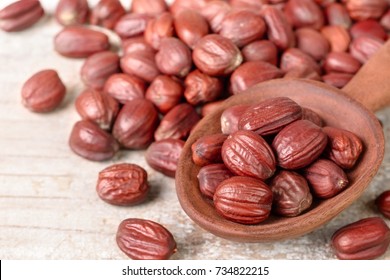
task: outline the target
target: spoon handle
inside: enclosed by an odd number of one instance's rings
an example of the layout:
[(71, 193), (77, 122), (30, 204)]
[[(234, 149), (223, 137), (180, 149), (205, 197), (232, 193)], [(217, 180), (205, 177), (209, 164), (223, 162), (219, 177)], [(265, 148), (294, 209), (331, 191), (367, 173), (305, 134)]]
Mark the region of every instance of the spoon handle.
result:
[(388, 40), (361, 68), (358, 72), (342, 90), (356, 100), (362, 103), (365, 107), (374, 112), (383, 108), (390, 104), (390, 40)]

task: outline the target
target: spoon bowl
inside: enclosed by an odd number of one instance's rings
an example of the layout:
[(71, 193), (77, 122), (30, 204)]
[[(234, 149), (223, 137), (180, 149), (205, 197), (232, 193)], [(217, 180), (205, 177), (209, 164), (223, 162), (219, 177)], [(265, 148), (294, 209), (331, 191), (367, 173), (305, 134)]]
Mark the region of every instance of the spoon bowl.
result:
[[(319, 82), (294, 79), (278, 79), (256, 85), (244, 93), (230, 97), (214, 113), (203, 118), (194, 129), (184, 147), (179, 163), (176, 175), (177, 194), (182, 207), (189, 217), (193, 219), (200, 226), (218, 236), (233, 240), (251, 242), (264, 242), (296, 237), (314, 230), (332, 219), (347, 207), (362, 194), (377, 171), (383, 159), (384, 151), (384, 138), (382, 129), (375, 115), (359, 103), (341, 91)], [(365, 149), (355, 168), (347, 172), (350, 183), (348, 188), (333, 198), (315, 201), (310, 210), (296, 217), (281, 217), (271, 215), (269, 219), (257, 225), (245, 225), (228, 221), (217, 213), (211, 201), (203, 196), (200, 192), (197, 177), (200, 168), (193, 163), (192, 158), (191, 146), (199, 137), (221, 132), (220, 117), (224, 109), (234, 105), (243, 104), (254, 104), (266, 99), (282, 96), (290, 98), (302, 106), (310, 108), (321, 116), (326, 125), (346, 129), (356, 134), (363, 142)]]

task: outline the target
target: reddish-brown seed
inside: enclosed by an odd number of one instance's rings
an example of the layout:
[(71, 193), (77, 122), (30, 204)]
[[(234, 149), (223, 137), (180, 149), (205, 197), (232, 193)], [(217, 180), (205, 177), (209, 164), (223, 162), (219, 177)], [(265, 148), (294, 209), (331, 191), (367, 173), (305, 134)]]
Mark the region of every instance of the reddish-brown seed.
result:
[(89, 160), (96, 161), (102, 161), (107, 160), (113, 157), (119, 149), (119, 145), (112, 135), (107, 132), (101, 128), (95, 123), (91, 121), (87, 120), (82, 120), (75, 123), (75, 124), (70, 135), (69, 144), (73, 152), (80, 156)]
[(201, 15), (208, 21), (210, 28), (214, 33), (218, 33), (221, 29), (221, 25), (223, 20), (226, 15), (226, 14), (230, 12), (232, 8), (231, 7), (228, 3), (222, 0), (215, 0), (213, 1), (208, 1), (205, 5), (200, 11)]
[(155, 222), (149, 220), (133, 218), (129, 218), (121, 222), (118, 228), (116, 236), (116, 241), (119, 248), (129, 257), (136, 260), (160, 260), (169, 259), (176, 251), (176, 243), (171, 233), (163, 226)]
[(240, 48), (258, 39), (262, 38), (266, 30), (266, 26), (264, 21), (262, 17), (249, 10), (241, 10), (232, 10), (227, 14), (225, 16), (221, 24), (221, 27), (219, 33), (222, 36), (229, 39)]
[(119, 0), (101, 0), (91, 9), (90, 20), (91, 25), (98, 25), (109, 29), (113, 29), (118, 20), (123, 16), (126, 12)]
[(279, 78), (283, 76), (283, 71), (274, 65), (267, 62), (261, 61), (249, 61), (242, 64), (233, 72), (230, 78), (230, 88), (233, 94), (239, 94), (243, 92), (254, 85), (258, 83), (273, 79)]
[(187, 102), (194, 106), (200, 104), (214, 101), (222, 94), (223, 86), (221, 80), (217, 77), (213, 77), (206, 74), (196, 69), (187, 75), (184, 82), (185, 86), (184, 97), (186, 98)]
[(285, 13), (288, 19), (292, 24), (295, 28), (306, 27), (311, 27), (315, 29), (319, 29), (323, 26), (325, 21), (323, 13), (317, 3), (311, 0), (289, 0), (285, 6)]
[(190, 72), (192, 65), (192, 58), (191, 51), (186, 44), (184, 44), (181, 40), (171, 37), (173, 38), (166, 38), (162, 39), (159, 49), (155, 57), (155, 61), (158, 68), (161, 72), (167, 75), (174, 75), (180, 77), (185, 77)]
[(386, 0), (348, 0), (345, 4), (350, 16), (353, 20), (359, 21), (369, 19), (371, 18), (374, 19), (380, 18), (383, 13), (385, 12), (388, 7), (388, 4)]
[(200, 117), (196, 111), (194, 107), (187, 103), (182, 103), (177, 105), (168, 112), (162, 119), (154, 134), (155, 140), (160, 140), (169, 138), (178, 139), (186, 139), (192, 129), (200, 119)]
[(235, 105), (225, 109), (221, 115), (221, 130), (223, 134), (231, 134), (239, 130), (239, 120), (240, 120), (243, 113), (248, 109), (250, 105)]
[(160, 113), (165, 114), (171, 110), (174, 107), (179, 104), (183, 96), (184, 88), (179, 80), (167, 75), (158, 75), (149, 86), (144, 97), (149, 100), (156, 106)]
[(310, 165), (304, 169), (304, 175), (310, 186), (315, 196), (326, 199), (326, 198), (330, 198), (336, 195), (348, 187), (349, 181), (347, 176), (343, 169), (336, 164), (332, 161), (325, 159), (318, 159)]
[(370, 19), (366, 20), (365, 20), (354, 23), (350, 29), (350, 33), (353, 39), (360, 37), (368, 37), (373, 36), (371, 37), (377, 38), (381, 40), (385, 40), (389, 37), (388, 36), (385, 29), (384, 28), (377, 20)]
[(95, 53), (107, 50), (110, 46), (109, 40), (107, 35), (99, 31), (90, 29), (82, 26), (68, 26), (63, 29), (55, 36), (54, 41), (54, 46), (56, 51), (60, 54), (67, 57), (76, 58), (82, 58), (87, 57)]
[(210, 164), (202, 167), (199, 171), (197, 177), (199, 185), (199, 188), (202, 194), (212, 200), (216, 189), (220, 183), (227, 179), (232, 177), (233, 173), (222, 163), (218, 163), (216, 164)]
[(162, 140), (153, 142), (146, 151), (145, 156), (146, 162), (155, 170), (167, 176), (174, 178), (177, 169), (179, 158), (185, 143), (183, 140), (177, 139), (164, 139)]
[(347, 130), (328, 126), (323, 128), (323, 131), (327, 134), (328, 138), (328, 146), (325, 153), (327, 157), (333, 161), (338, 165), (343, 168), (348, 169), (354, 166), (363, 150), (363, 144), (359, 137), (355, 134)]
[(318, 31), (312, 28), (301, 28), (295, 31), (297, 44), (297, 48), (310, 55), (317, 61), (322, 60), (328, 53), (330, 49), (330, 45), (327, 39)]
[(173, 37), (174, 33), (174, 18), (169, 12), (165, 12), (148, 21), (144, 34), (145, 41), (155, 49), (159, 50), (162, 39), (167, 38)]
[(214, 205), (218, 213), (227, 219), (238, 223), (247, 224), (257, 224), (267, 219), (271, 211), (272, 197), (272, 192), (268, 186), (261, 180), (255, 178), (240, 176), (234, 176), (220, 183), (215, 192), (213, 198)]
[(133, 37), (122, 40), (122, 46), (123, 54), (125, 55), (130, 53), (139, 52), (152, 53), (150, 54), (155, 53), (155, 50), (145, 41), (144, 36), (137, 36)]
[(337, 88), (342, 88), (352, 79), (354, 75), (349, 73), (342, 73), (332, 72), (322, 76), (322, 78), (323, 82), (329, 85), (333, 86)]
[(203, 37), (196, 45), (193, 51), (192, 57), (195, 64), (199, 70), (209, 75), (214, 76), (222, 76), (227, 75), (231, 73), (242, 63), (243, 59), (240, 51), (237, 47), (232, 41), (217, 34), (210, 34)]
[(191, 146), (192, 154), (192, 159), (195, 164), (199, 166), (203, 166), (214, 163), (222, 163), (221, 149), (224, 142), (228, 136), (221, 133), (216, 134), (206, 135), (201, 137), (194, 142)]
[(123, 104), (131, 100), (139, 98), (144, 98), (144, 95), (146, 86), (144, 81), (132, 75), (125, 74), (121, 73), (117, 73), (110, 76), (105, 83), (103, 91), (111, 96), (119, 102)]
[(267, 30), (267, 35), (270, 41), (274, 43), (278, 48), (284, 50), (295, 46), (295, 38), (291, 24), (287, 21), (285, 16), (283, 12), (277, 8), (270, 5), (269, 6), (265, 6), (265, 8), (261, 10), (261, 14), (266, 24)]
[(321, 127), (324, 125), (324, 121), (319, 114), (311, 109), (306, 107), (302, 107), (302, 119), (308, 120), (312, 122), (318, 126)]
[(245, 46), (242, 50), (242, 54), (244, 58), (244, 61), (262, 61), (270, 63), (276, 66), (278, 62), (278, 52), (277, 48), (275, 44), (268, 40), (257, 40)]
[(55, 109), (60, 105), (66, 94), (66, 89), (58, 74), (55, 70), (50, 69), (46, 70), (43, 70), (36, 73), (27, 80), (23, 85), (21, 90), (22, 100), (23, 105), (30, 110), (36, 112), (47, 112), (51, 111)]
[(98, 124), (102, 129), (109, 130), (111, 127), (118, 113), (119, 109), (119, 104), (114, 98), (107, 94), (100, 91), (95, 90), (91, 89), (85, 89), (81, 94), (77, 96), (75, 103), (75, 107), (82, 119), (90, 120)]
[(378, 209), (383, 215), (389, 219), (390, 219), (390, 190), (386, 191), (385, 191), (380, 194), (375, 201), (375, 203)]
[(130, 13), (123, 15), (116, 23), (113, 30), (122, 38), (129, 38), (142, 35), (143, 36), (145, 30), (148, 22), (150, 19), (150, 17), (144, 14), (135, 14)]
[(370, 217), (368, 218), (362, 219), (344, 226), (336, 231), (332, 236), (331, 240), (331, 244), (338, 259), (354, 260), (357, 259), (363, 260), (370, 259), (374, 259), (384, 254), (388, 249), (390, 242), (390, 229), (382, 219), (378, 217)]
[(61, 24), (65, 26), (72, 25), (83, 24), (87, 22), (89, 13), (89, 6), (87, 0), (60, 0), (56, 7), (55, 16), (56, 20)]
[(302, 110), (301, 106), (291, 99), (287, 97), (277, 97), (268, 99), (247, 108), (241, 116), (238, 125), (239, 129), (248, 130), (253, 131), (260, 135), (268, 135), (277, 133), (286, 126), (295, 121), (301, 119), (302, 115)]
[(174, 25), (177, 36), (192, 49), (193, 49), (197, 42), (203, 37), (209, 33), (209, 27), (207, 22), (205, 18), (198, 12), (194, 10), (182, 10), (175, 16), (174, 21)]
[(114, 124), (113, 131), (112, 130), (113, 135), (123, 147), (130, 149), (142, 149), (147, 147), (153, 140), (153, 135), (158, 122), (158, 113), (153, 104), (149, 101), (145, 99), (134, 99), (129, 101), (123, 106), (118, 115)]
[(147, 181), (147, 172), (140, 165), (125, 163), (118, 164), (113, 164), (99, 172), (96, 190), (99, 197), (104, 201), (113, 205), (126, 206), (134, 205), (143, 202), (146, 198), (150, 188)]
[(165, 0), (133, 0), (131, 4), (130, 11), (137, 14), (145, 14), (151, 16), (156, 16), (165, 12), (168, 8)]
[(276, 169), (276, 165), (274, 153), (266, 141), (259, 135), (251, 131), (240, 130), (230, 135), (225, 141), (222, 146), (222, 159), (226, 166), (235, 174), (241, 176), (249, 176), (264, 180), (271, 177), (274, 173)]
[(25, 29), (31, 26), (37, 22), (43, 17), (45, 13), (40, 1), (36, 0), (23, 0), (19, 1), (16, 1), (6, 6), (0, 10), (0, 29), (1, 29), (7, 32), (11, 32), (20, 31)]
[(99, 90), (103, 89), (105, 83), (108, 78), (112, 75), (116, 73), (120, 72), (119, 63), (120, 58), (116, 53), (109, 51), (106, 51), (93, 54), (87, 58), (81, 68), (80, 75), (83, 82), (86, 86), (95, 89)]
[(327, 21), (329, 25), (338, 25), (343, 27), (347, 29), (351, 26), (352, 22), (352, 21), (346, 8), (342, 3), (331, 3), (325, 7), (325, 13)]
[(272, 146), (276, 153), (277, 161), (279, 166), (286, 169), (298, 169), (307, 166), (316, 160), (323, 152), (327, 144), (327, 136), (319, 126), (307, 120), (298, 120), (283, 128), (276, 136), (273, 141)]
[(361, 63), (350, 54), (345, 52), (330, 52), (325, 58), (323, 62), (323, 69), (327, 72), (338, 72), (354, 74), (360, 69), (361, 65)]
[(269, 185), (273, 193), (273, 201), (272, 210), (279, 215), (291, 217), (299, 215), (310, 207), (312, 203), (312, 196), (307, 182), (305, 178), (299, 174), (292, 171), (282, 170), (274, 177), (272, 179)]
[(122, 57), (120, 61), (120, 65), (122, 69), (126, 74), (133, 75), (147, 82), (151, 83), (157, 76), (161, 74), (156, 64), (155, 59), (155, 53), (148, 51), (138, 51), (136, 52), (132, 52), (127, 54)]
[(309, 55), (299, 49), (295, 48), (291, 48), (289, 49), (288, 49), (283, 53), (281, 57), (280, 66), (281, 70), (287, 72), (291, 71), (295, 69), (309, 69), (319, 74), (321, 73), (321, 70), (317, 62)]
[(351, 55), (363, 64), (367, 62), (373, 54), (374, 54), (381, 48), (384, 43), (384, 41), (377, 38), (369, 37), (358, 37), (351, 42), (350, 47), (350, 51)]
[(345, 27), (337, 25), (327, 25), (329, 26), (324, 26), (321, 30), (322, 35), (329, 41), (330, 45), (330, 50), (333, 52), (344, 52), (348, 50), (349, 45), (351, 41), (351, 37), (348, 31)]

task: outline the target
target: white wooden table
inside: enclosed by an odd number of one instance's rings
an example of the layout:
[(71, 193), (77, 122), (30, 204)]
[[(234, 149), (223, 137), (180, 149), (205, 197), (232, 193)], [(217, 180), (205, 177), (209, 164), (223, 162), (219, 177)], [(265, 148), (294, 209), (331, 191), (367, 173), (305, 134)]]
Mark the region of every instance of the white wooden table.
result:
[[(178, 251), (172, 259), (334, 259), (330, 244), (330, 237), (337, 228), (364, 217), (379, 215), (372, 203), (376, 196), (384, 190), (390, 189), (390, 154), (386, 152), (384, 161), (378, 173), (361, 199), (324, 227), (303, 237), (288, 241), (259, 244), (245, 244), (228, 241), (214, 236), (195, 225), (182, 210), (176, 197), (174, 181), (154, 171), (145, 163), (142, 152), (122, 152), (110, 162), (98, 163), (85, 160), (71, 153), (67, 142), (73, 123), (79, 119), (72, 103), (83, 88), (78, 75), (82, 60), (66, 59), (53, 52), (53, 37), (61, 28), (49, 15), (32, 28), (20, 33), (0, 33), (0, 259), (128, 259), (117, 247), (115, 240), (116, 228), (122, 220), (131, 217), (152, 219), (166, 226), (173, 234), (178, 244)], [(95, 185), (99, 171), (114, 162), (131, 162), (140, 164), (148, 171), (152, 192), (147, 203), (132, 207), (116, 207), (105, 203), (99, 199), (95, 191)], [(66, 99), (57, 111), (46, 114), (29, 113), (21, 104), (20, 91), (22, 83), (34, 73), (45, 68), (56, 69), (67, 86), (68, 90)], [(388, 150), (390, 142), (390, 109), (377, 113), (384, 124)], [(48, 10), (52, 10), (55, 1), (42, 1)], [(390, 260), (390, 249), (382, 258)], [(0, 7), (11, 1), (1, 0)]]

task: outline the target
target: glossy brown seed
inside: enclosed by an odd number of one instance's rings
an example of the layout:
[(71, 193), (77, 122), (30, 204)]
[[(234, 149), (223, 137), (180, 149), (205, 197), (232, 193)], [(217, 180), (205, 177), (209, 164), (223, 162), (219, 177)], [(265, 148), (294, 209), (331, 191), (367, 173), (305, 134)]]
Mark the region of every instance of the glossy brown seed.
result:
[(233, 72), (242, 62), (243, 58), (240, 51), (237, 47), (232, 41), (217, 34), (210, 34), (203, 37), (196, 45), (193, 51), (192, 57), (195, 64), (199, 70), (209, 75), (214, 76), (222, 76), (227, 75)]
[(255, 132), (260, 135), (264, 135), (275, 134), (294, 121), (301, 119), (302, 115), (302, 108), (293, 100), (287, 97), (277, 97), (273, 98), (267, 99), (257, 104), (250, 106), (242, 115), (238, 124), (239, 129), (250, 130)]
[(177, 105), (168, 112), (162, 119), (154, 134), (155, 140), (160, 140), (169, 138), (178, 139), (186, 139), (192, 129), (200, 119), (200, 118), (194, 107), (187, 103), (182, 103)]
[(266, 24), (267, 29), (267, 33), (268, 39), (276, 45), (280, 49), (284, 50), (295, 46), (295, 38), (291, 24), (287, 20), (284, 13), (276, 7), (270, 5), (265, 7), (261, 10), (261, 14)]
[(390, 219), (390, 190), (386, 191), (385, 191), (380, 194), (375, 201), (375, 203), (379, 211), (386, 217)]
[(45, 13), (40, 1), (36, 0), (24, 0), (22, 1), (16, 1), (6, 6), (0, 10), (0, 29), (7, 32), (11, 32), (20, 31), (25, 29), (31, 26), (37, 22), (43, 17)]
[(174, 18), (169, 12), (165, 12), (149, 20), (144, 33), (144, 37), (146, 42), (155, 49), (159, 50), (162, 39), (167, 38), (173, 37), (174, 33)]
[(178, 164), (179, 158), (185, 143), (183, 140), (177, 139), (165, 139), (153, 142), (146, 151), (145, 156), (146, 162), (155, 170), (162, 173), (167, 176), (174, 178)]
[(354, 74), (360, 69), (361, 65), (361, 63), (350, 54), (345, 52), (330, 52), (325, 58), (323, 64), (323, 69), (327, 72), (338, 72)]
[(267, 62), (261, 61), (249, 61), (242, 64), (233, 72), (230, 78), (230, 88), (233, 94), (239, 94), (243, 92), (254, 85), (268, 80), (279, 78), (283, 76), (283, 71), (274, 65)]
[(342, 88), (352, 79), (354, 75), (349, 73), (344, 73), (332, 72), (322, 76), (322, 80), (327, 84), (341, 89)]
[(327, 39), (318, 31), (312, 28), (301, 28), (295, 31), (297, 44), (297, 48), (310, 55), (317, 61), (323, 60), (328, 53), (330, 49), (330, 45)]
[(176, 14), (174, 20), (174, 25), (177, 36), (188, 46), (193, 49), (197, 42), (203, 37), (209, 33), (209, 28), (208, 24), (206, 20), (198, 11), (192, 10), (186, 9), (188, 10), (183, 10)]
[(51, 111), (55, 109), (60, 105), (66, 94), (66, 90), (65, 86), (55, 70), (47, 69), (38, 72), (31, 76), (23, 85), (21, 90), (22, 102), (25, 107), (34, 112), (47, 112)]
[(235, 105), (225, 109), (221, 115), (221, 129), (222, 133), (227, 134), (231, 134), (239, 130), (239, 120), (240, 120), (243, 113), (248, 109), (250, 105)]
[(239, 130), (228, 137), (222, 145), (222, 159), (225, 164), (234, 174), (242, 176), (249, 176), (264, 180), (272, 176), (276, 169), (275, 157), (271, 148), (265, 140), (259, 135), (251, 131)]
[(351, 42), (350, 47), (350, 51), (351, 55), (363, 64), (368, 61), (370, 57), (378, 51), (384, 43), (384, 41), (377, 38), (369, 37), (358, 37)]
[(284, 78), (300, 78), (309, 79), (313, 80), (322, 81), (321, 77), (318, 72), (317, 72), (311, 68), (305, 67), (301, 68), (292, 68), (287, 71), (284, 76)]
[(91, 89), (85, 89), (81, 94), (77, 96), (75, 103), (75, 107), (80, 116), (84, 119), (92, 121), (98, 124), (101, 128), (106, 130), (110, 129), (118, 113), (119, 109), (119, 104), (114, 98), (107, 94), (100, 91), (95, 90)]
[(158, 68), (161, 72), (167, 75), (174, 75), (180, 77), (184, 77), (190, 72), (192, 65), (192, 55), (190, 49), (181, 40), (171, 37), (173, 38), (164, 38), (161, 42), (160, 47), (155, 57), (155, 61)]
[(386, 0), (349, 0), (347, 1), (346, 2), (346, 7), (349, 13), (350, 17), (354, 20), (359, 21), (371, 18), (375, 19), (380, 18), (381, 15), (385, 12), (388, 7), (388, 4)]
[(105, 51), (103, 52), (95, 53), (87, 58), (81, 68), (80, 75), (83, 82), (86, 86), (95, 89), (99, 90), (103, 89), (105, 83), (108, 78), (112, 75), (116, 73), (120, 72), (119, 63), (120, 59), (117, 53), (109, 51)]
[(69, 142), (70, 147), (74, 153), (80, 156), (89, 160), (96, 161), (102, 161), (107, 160), (113, 157), (119, 149), (119, 145), (112, 135), (107, 132), (101, 128), (95, 123), (91, 121), (87, 120), (81, 120), (74, 125), (70, 135)]
[(272, 179), (269, 185), (273, 193), (273, 203), (272, 210), (279, 215), (291, 217), (299, 215), (310, 207), (312, 203), (312, 196), (307, 182), (305, 178), (299, 174), (292, 171), (282, 170), (274, 177)]
[(183, 96), (184, 89), (180, 81), (171, 76), (165, 75), (158, 75), (149, 86), (144, 97), (149, 100), (156, 106), (160, 113), (165, 114), (177, 105), (179, 104)]
[(121, 73), (117, 73), (110, 76), (105, 83), (103, 91), (114, 98), (119, 102), (123, 104), (131, 100), (139, 98), (144, 98), (145, 90), (146, 86), (144, 81), (132, 75), (125, 74)]
[(325, 13), (327, 21), (329, 25), (338, 25), (343, 27), (347, 29), (351, 26), (352, 22), (352, 21), (346, 8), (342, 3), (331, 3), (325, 7)]
[(130, 11), (137, 14), (146, 14), (150, 16), (156, 16), (164, 12), (168, 9), (166, 2), (167, 1), (161, 0), (133, 0), (131, 4)]
[(309, 69), (316, 72), (316, 73), (320, 74), (321, 72), (320, 68), (317, 62), (309, 55), (299, 49), (295, 48), (291, 48), (289, 49), (288, 49), (282, 54), (280, 64), (280, 69), (286, 72), (293, 71), (291, 70), (298, 69)]
[(366, 20), (365, 20), (354, 23), (350, 29), (350, 33), (353, 39), (360, 37), (367, 37), (373, 36), (371, 37), (377, 38), (381, 40), (385, 40), (389, 37), (388, 36), (385, 29), (384, 28), (377, 20), (370, 19)]
[(118, 164), (113, 164), (99, 172), (96, 190), (99, 197), (104, 201), (113, 205), (126, 206), (134, 205), (143, 202), (146, 198), (150, 188), (147, 181), (147, 172), (140, 165), (125, 163)]
[(123, 54), (124, 55), (137, 52), (143, 52), (152, 54), (156, 51), (145, 41), (144, 36), (136, 36), (134, 37), (133, 37), (122, 40), (122, 45), (121, 43)]
[(202, 167), (199, 172), (197, 176), (200, 190), (203, 195), (211, 199), (213, 199), (214, 194), (216, 189), (220, 183), (227, 179), (232, 177), (233, 173), (222, 163), (218, 163), (214, 164), (210, 164)]
[(214, 194), (213, 200), (217, 212), (227, 219), (238, 223), (247, 224), (257, 224), (267, 219), (271, 211), (272, 197), (272, 192), (268, 186), (262, 181), (255, 178), (239, 176), (235, 176), (223, 181), (217, 188)]
[(86, 28), (82, 26), (67, 26), (55, 36), (54, 41), (54, 46), (56, 51), (60, 54), (67, 57), (78, 58), (82, 58), (87, 57), (95, 53), (107, 50), (110, 46), (109, 40), (107, 35), (99, 31)]
[(226, 1), (220, 0), (214, 0), (212, 1), (208, 1), (205, 5), (200, 11), (201, 15), (207, 20), (211, 30), (215, 33), (219, 33), (221, 29), (222, 22), (224, 18), (231, 10), (232, 9), (230, 5)]
[(219, 34), (226, 38), (230, 39), (236, 45), (241, 48), (249, 43), (261, 38), (265, 34), (266, 26), (264, 20), (258, 15), (251, 11), (247, 10), (243, 10), (237, 9), (238, 10), (233, 10), (226, 14), (221, 24), (221, 28)]
[(288, 19), (292, 24), (295, 28), (306, 27), (311, 27), (315, 29), (319, 29), (323, 26), (325, 21), (323, 13), (318, 5), (314, 1), (310, 0), (289, 0), (285, 6), (285, 13)]
[(277, 65), (278, 59), (278, 52), (277, 48), (275, 44), (268, 40), (257, 40), (245, 46), (242, 50), (242, 54), (244, 58), (245, 61), (262, 61), (270, 63), (274, 65)]
[(304, 175), (310, 186), (315, 196), (322, 198), (328, 198), (332, 197), (336, 195), (342, 191), (348, 186), (349, 182), (346, 173), (337, 165), (332, 161), (324, 159), (319, 159), (304, 169)]
[(203, 117), (207, 115), (215, 112), (224, 101), (222, 98), (221, 100), (220, 100), (209, 102), (203, 105), (200, 111), (201, 111), (201, 116)]
[(130, 149), (141, 149), (147, 147), (153, 140), (153, 135), (158, 122), (158, 113), (153, 104), (149, 101), (145, 99), (133, 99), (125, 104), (120, 111), (117, 117), (112, 131), (113, 135), (123, 147)]
[(321, 32), (324, 37), (329, 41), (330, 45), (330, 50), (333, 52), (346, 52), (348, 49), (349, 45), (351, 41), (351, 37), (348, 31), (345, 27), (337, 25), (333, 25), (331, 26), (326, 26), (321, 29)]
[(132, 52), (125, 55), (121, 58), (120, 63), (121, 68), (124, 73), (128, 74), (133, 75), (147, 82), (151, 83), (157, 76), (161, 74), (156, 64), (155, 59), (155, 53), (147, 51), (139, 51), (137, 52)]
[(276, 153), (277, 162), (280, 167), (287, 169), (298, 169), (306, 166), (315, 161), (321, 154), (324, 150), (327, 144), (327, 136), (320, 127), (307, 120), (298, 120), (283, 128), (276, 136), (273, 141), (272, 146)]
[(176, 243), (171, 233), (164, 227), (160, 224), (149, 220), (133, 218), (122, 220), (118, 228), (116, 236), (116, 241), (119, 248), (129, 257), (136, 260), (162, 260), (169, 259), (176, 251)]
[(331, 244), (338, 259), (354, 260), (358, 259), (359, 260), (374, 259), (379, 257), (387, 251), (390, 241), (390, 230), (384, 221), (378, 217), (370, 217), (368, 218), (362, 219), (344, 226), (339, 229), (332, 235)]
[(91, 9), (90, 20), (91, 25), (98, 25), (108, 29), (113, 29), (118, 20), (123, 16), (126, 12), (119, 0), (101, 0)]
[(326, 156), (333, 161), (338, 165), (343, 168), (348, 169), (353, 167), (358, 159), (363, 150), (363, 144), (359, 137), (355, 134), (347, 130), (333, 127), (327, 127), (329, 126), (323, 128), (323, 131), (327, 134), (328, 138), (328, 147), (326, 150)]
[(221, 149), (224, 142), (228, 136), (221, 133), (217, 134), (206, 135), (198, 139), (191, 145), (192, 155), (192, 159), (195, 164), (199, 166), (203, 166), (214, 163), (222, 163)]
[(222, 94), (223, 86), (221, 80), (217, 77), (213, 77), (206, 74), (196, 69), (187, 75), (184, 82), (185, 86), (184, 97), (186, 98), (187, 102), (194, 106), (200, 104), (214, 101)]
[(151, 19), (150, 17), (144, 14), (138, 14), (128, 13), (119, 18), (114, 27), (114, 30), (116, 34), (117, 34), (122, 38), (131, 38), (131, 37), (143, 35), (149, 20)]
[(89, 13), (89, 6), (87, 0), (60, 0), (56, 7), (55, 16), (56, 20), (61, 24), (65, 26), (70, 25), (83, 24), (87, 22)]

